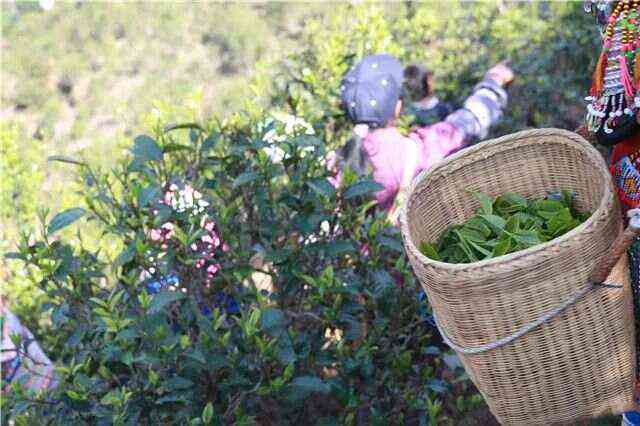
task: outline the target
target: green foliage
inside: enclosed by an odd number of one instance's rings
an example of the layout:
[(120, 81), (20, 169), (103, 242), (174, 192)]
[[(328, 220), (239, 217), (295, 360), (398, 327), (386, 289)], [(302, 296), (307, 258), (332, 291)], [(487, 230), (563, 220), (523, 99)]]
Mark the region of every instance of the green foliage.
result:
[(502, 124), (492, 131), (494, 135), (530, 127), (556, 127), (574, 129), (581, 122), (583, 114), (582, 98), (588, 90), (591, 70), (599, 38), (592, 21), (583, 13), (580, 2), (478, 2), (444, 1), (373, 6), (369, 5), (350, 5), (336, 6), (335, 14), (309, 21), (302, 35), (299, 50), (257, 76), (254, 92), (266, 95), (266, 104), (278, 106), (285, 105), (295, 114), (317, 124), (320, 132), (332, 146), (341, 145), (349, 135), (351, 128), (340, 107), (339, 94), (340, 81), (346, 70), (366, 54), (382, 52), (394, 54), (406, 65), (410, 63), (424, 64), (433, 72), (436, 94), (443, 99), (460, 104), (489, 67), (499, 61), (509, 59), (516, 72), (516, 79), (510, 90), (510, 101)]
[(522, 196), (514, 193), (505, 193), (494, 200), (482, 193), (474, 192), (473, 195), (480, 204), (476, 214), (464, 223), (450, 226), (441, 236), (436, 246), (428, 242), (421, 242), (420, 250), (426, 256), (432, 259), (449, 263), (469, 263), (493, 258), (535, 246), (559, 237), (578, 226), (589, 217), (591, 213), (579, 212), (575, 209), (572, 195), (568, 192), (564, 191), (549, 196), (543, 199), (526, 199)]
[[(418, 287), (402, 250), (398, 233), (370, 203), (362, 203), (377, 187), (347, 171), (342, 187), (335, 189), (327, 183), (328, 173), (322, 163), (327, 146), (313, 135), (295, 134), (277, 142), (287, 153), (280, 163), (268, 158), (262, 121), (218, 128), (215, 123), (165, 133), (161, 130), (135, 139), (131, 156), (111, 173), (101, 173), (84, 163), (77, 164), (83, 188), (84, 210), (69, 210), (43, 221), (39, 238), (24, 239), (14, 257), (39, 274), (35, 285), (47, 294), (54, 332), (43, 343), (57, 357), (61, 385), (51, 394), (38, 396), (16, 389), (4, 412), (16, 416), (16, 421), (37, 422), (43, 416), (57, 424), (198, 424), (259, 423), (298, 424), (310, 418), (343, 423), (413, 421), (425, 416), (441, 421), (458, 411), (438, 400), (451, 387), (440, 376), (456, 371), (432, 362), (441, 351), (433, 347), (432, 329), (424, 326), (423, 307), (416, 297)], [(177, 180), (194, 188), (210, 203), (205, 213), (215, 221), (215, 230), (229, 248), (217, 257), (220, 269), (210, 282), (195, 265), (199, 255), (188, 248), (203, 235), (195, 221), (159, 202)], [(94, 221), (102, 232), (125, 248), (118, 256), (109, 257), (50, 235), (63, 226), (74, 228), (86, 220)], [(150, 293), (141, 276), (153, 265), (163, 277), (172, 272), (180, 279), (177, 290)], [(151, 231), (167, 221), (175, 224), (167, 248), (161, 251)], [(240, 308), (235, 313), (219, 301), (220, 294), (233, 298)], [(269, 286), (260, 285), (258, 276), (269, 276)], [(150, 258), (163, 258), (162, 264), (150, 263)]]
[[(448, 1), (381, 5), (247, 5), (122, 4), (107, 8), (98, 4), (57, 3), (53, 11), (43, 14), (32, 4), (3, 5), (2, 23), (8, 58), (3, 69), (3, 104), (16, 106), (9, 124), (0, 126), (0, 240), (2, 253), (19, 240), (18, 261), (1, 260), (0, 274), (18, 312), (60, 367), (61, 385), (50, 395), (30, 395), (18, 389), (2, 401), (3, 424), (10, 414), (17, 424), (299, 424), (313, 419), (318, 424), (456, 423), (469, 412), (481, 408), (481, 401), (451, 354), (446, 354), (425, 323), (425, 304), (415, 300), (419, 289), (405, 258), (397, 231), (384, 222), (369, 197), (378, 187), (346, 171), (341, 188), (331, 186), (323, 163), (326, 152), (342, 144), (352, 131), (338, 103), (342, 74), (365, 53), (388, 52), (407, 62), (425, 63), (433, 72), (439, 97), (460, 103), (491, 63), (510, 58), (518, 74), (504, 122), (494, 135), (532, 126), (574, 127), (579, 123), (597, 36), (577, 2), (496, 2), (468, 3)], [(218, 233), (231, 249), (220, 256), (220, 268), (210, 284), (188, 247), (202, 235), (196, 223), (158, 206), (158, 200), (173, 182), (188, 183), (206, 196)], [(179, 225), (157, 274), (177, 273), (180, 291), (151, 294), (141, 276), (159, 249), (149, 234), (167, 219)], [(274, 163), (266, 153), (265, 133), (280, 129), (283, 110), (307, 120), (314, 130), (279, 139), (282, 160)], [(63, 216), (41, 212), (39, 236), (28, 234), (40, 203)], [(238, 314), (219, 301), (220, 293), (241, 306)], [(122, 135), (149, 128), (149, 134), (132, 140)], [(47, 166), (44, 153), (65, 154)], [(68, 169), (79, 171), (78, 183), (70, 182)], [(212, 112), (222, 114), (221, 119), (203, 120)], [(82, 202), (85, 213), (69, 210)], [(491, 226), (508, 226), (493, 219)]]
[[(2, 122), (0, 126), (0, 253), (4, 253), (10, 250), (12, 242), (16, 241), (22, 231), (26, 231), (36, 218), (36, 211), (39, 201), (39, 189), (44, 179), (44, 169), (41, 158), (42, 153), (38, 146), (28, 139), (23, 146), (20, 138), (21, 130), (19, 126)], [(17, 312), (30, 323), (37, 323), (38, 313), (37, 305), (43, 300), (41, 292), (35, 291), (28, 277), (28, 271), (8, 262), (0, 257), (0, 296), (11, 295), (11, 301), (18, 307)]]

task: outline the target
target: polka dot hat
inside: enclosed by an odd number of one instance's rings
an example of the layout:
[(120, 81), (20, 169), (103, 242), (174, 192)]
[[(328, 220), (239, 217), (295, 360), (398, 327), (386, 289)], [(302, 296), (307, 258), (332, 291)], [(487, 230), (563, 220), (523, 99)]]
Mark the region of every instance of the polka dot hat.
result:
[(349, 118), (356, 124), (367, 124), (372, 127), (383, 127), (394, 117), (396, 104), (400, 97), (403, 78), (403, 69), (399, 61), (391, 55), (385, 54), (377, 54), (365, 57), (347, 72), (340, 87), (343, 106)]

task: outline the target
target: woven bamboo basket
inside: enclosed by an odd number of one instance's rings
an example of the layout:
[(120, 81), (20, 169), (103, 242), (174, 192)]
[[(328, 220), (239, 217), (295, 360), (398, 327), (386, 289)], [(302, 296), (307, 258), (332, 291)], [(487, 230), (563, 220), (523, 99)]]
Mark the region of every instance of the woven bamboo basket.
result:
[[(622, 257), (605, 282), (619, 286), (593, 286), (588, 279), (599, 263), (606, 258), (609, 249), (622, 228), (620, 209), (608, 170), (600, 154), (579, 135), (558, 129), (539, 129), (513, 134), (463, 150), (415, 179), (401, 215), (402, 235), (411, 263), (427, 295), (443, 337), (458, 353), (467, 372), (486, 400), (492, 412), (502, 424), (518, 425), (559, 424), (621, 412), (634, 408), (633, 391), (635, 380), (635, 339), (632, 294), (626, 256)], [(467, 220), (479, 206), (469, 191), (481, 191), (493, 197), (511, 191), (533, 198), (563, 189), (576, 192), (578, 208), (594, 213), (585, 223), (561, 237), (547, 243), (494, 259), (467, 264), (450, 264), (434, 261), (422, 255), (418, 249), (421, 241), (435, 242), (447, 226)]]

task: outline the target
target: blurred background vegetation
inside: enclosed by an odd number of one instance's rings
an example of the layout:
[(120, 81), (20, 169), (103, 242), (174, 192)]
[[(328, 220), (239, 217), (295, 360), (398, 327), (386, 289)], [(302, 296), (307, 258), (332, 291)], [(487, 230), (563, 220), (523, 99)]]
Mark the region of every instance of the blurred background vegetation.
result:
[[(506, 118), (493, 132), (492, 137), (530, 127), (557, 127), (573, 129), (580, 123), (598, 39), (592, 20), (582, 12), (581, 2), (512, 2), (500, 0), (474, 3), (445, 0), (439, 2), (378, 4), (296, 3), (232, 4), (56, 2), (51, 10), (44, 10), (35, 2), (2, 2), (1, 7), (2, 38), (0, 152), (0, 253), (12, 249), (21, 233), (29, 230), (36, 222), (39, 206), (56, 211), (79, 204), (72, 170), (46, 160), (49, 155), (69, 155), (106, 169), (116, 164), (131, 144), (131, 137), (161, 123), (185, 121), (234, 121), (279, 110), (305, 117), (329, 146), (340, 146), (351, 130), (339, 106), (338, 95), (341, 76), (360, 56), (383, 51), (397, 55), (404, 63), (425, 63), (433, 72), (439, 97), (461, 103), (490, 64), (509, 58), (517, 74)], [(43, 297), (33, 289), (22, 270), (0, 259), (0, 289), (29, 326), (41, 322), (37, 308)], [(119, 252), (86, 223), (83, 238), (109, 252)]]
[[(308, 16), (320, 16), (329, 9), (321, 4), (267, 4), (261, 5), (193, 4), (161, 2), (117, 3), (56, 2), (51, 10), (43, 10), (37, 2), (1, 2), (2, 38), (0, 152), (0, 253), (12, 249), (19, 234), (33, 227), (39, 206), (56, 211), (77, 204), (76, 185), (71, 177), (73, 170), (46, 162), (49, 155), (69, 155), (83, 158), (108, 170), (123, 156), (132, 136), (160, 121), (204, 120), (212, 116), (227, 117), (254, 97), (247, 83), (254, 75), (256, 63), (274, 61), (285, 52), (293, 48)], [(32, 321), (36, 320), (34, 307), (42, 301), (31, 287), (24, 273), (0, 258), (0, 294), (7, 294), (15, 310)], [(88, 226), (89, 243), (115, 251)]]

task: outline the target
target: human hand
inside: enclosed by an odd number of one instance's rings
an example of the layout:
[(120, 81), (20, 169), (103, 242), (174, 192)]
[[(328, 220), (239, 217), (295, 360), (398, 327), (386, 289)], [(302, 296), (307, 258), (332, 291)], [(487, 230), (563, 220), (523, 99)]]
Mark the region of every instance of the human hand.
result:
[(502, 61), (489, 69), (485, 75), (486, 78), (490, 78), (498, 84), (502, 86), (507, 86), (514, 80), (515, 76), (514, 72), (509, 66), (507, 61)]
[(387, 219), (389, 223), (393, 226), (399, 226), (400, 216), (401, 211), (407, 194), (407, 188), (402, 188), (398, 193), (391, 208), (387, 214)]
[(587, 126), (583, 124), (574, 131), (576, 133), (583, 137), (586, 140), (593, 145), (597, 144), (596, 143), (595, 135), (588, 130)]

